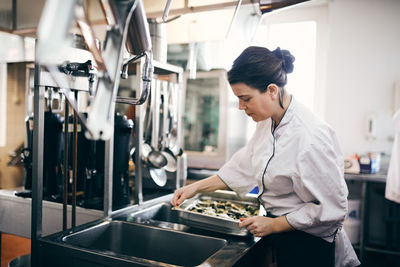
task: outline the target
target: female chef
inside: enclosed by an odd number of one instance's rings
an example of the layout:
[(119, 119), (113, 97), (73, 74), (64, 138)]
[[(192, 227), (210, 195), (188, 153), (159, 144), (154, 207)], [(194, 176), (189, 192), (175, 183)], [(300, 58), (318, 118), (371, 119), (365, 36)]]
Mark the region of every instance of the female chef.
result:
[(276, 255), (278, 267), (307, 266), (325, 267), (330, 266), (356, 266), (360, 264), (350, 243), (342, 228), (347, 209), (347, 199), (348, 191), (344, 178), (343, 159), (337, 138), (333, 130), (309, 110), (290, 95), (284, 88), (287, 82), (287, 74), (293, 71), (294, 58), (289, 51), (277, 49), (272, 51), (262, 47), (247, 47), (234, 62), (232, 68), (228, 73), (228, 79), (234, 93), (238, 98), (240, 108), (257, 123), (255, 132), (248, 144), (237, 152), (232, 157), (215, 175), (176, 190), (171, 203), (178, 206), (186, 199), (193, 197), (196, 193), (213, 191), (219, 189), (232, 189), (242, 197), (257, 185), (261, 192), (257, 198), (266, 211), (266, 216), (257, 216), (241, 220), (238, 227), (246, 227), (255, 237), (271, 236)]

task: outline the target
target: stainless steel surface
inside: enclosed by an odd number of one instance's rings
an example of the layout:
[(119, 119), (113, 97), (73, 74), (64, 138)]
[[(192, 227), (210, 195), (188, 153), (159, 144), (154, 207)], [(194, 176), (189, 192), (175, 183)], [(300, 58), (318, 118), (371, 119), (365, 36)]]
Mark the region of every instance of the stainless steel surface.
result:
[[(32, 199), (15, 196), (15, 192), (24, 190), (23, 186), (18, 188), (10, 189), (0, 189), (0, 232), (7, 233), (27, 238), (31, 238), (31, 223)], [(47, 201), (42, 201), (42, 236), (47, 236), (59, 232), (63, 230), (62, 222), (63, 216), (63, 204)], [(77, 225), (81, 225), (89, 222), (103, 218), (103, 212), (99, 210), (85, 209), (77, 206)], [(66, 210), (68, 218), (71, 218), (72, 206), (68, 205)], [(71, 219), (67, 223), (67, 228), (71, 227)]]
[(166, 202), (162, 202), (158, 204), (142, 210), (132, 213), (127, 216), (127, 221), (134, 222), (138, 222), (149, 223), (150, 220), (154, 221), (158, 221), (178, 224), (182, 223), (180, 216), (181, 211), (173, 209), (172, 203)]
[[(64, 146), (63, 173), (63, 191), (62, 189), (63, 195), (63, 230), (67, 230), (67, 218), (68, 186), (68, 172), (69, 174), (68, 165), (69, 136), (68, 129), (69, 123), (68, 119), (64, 119)], [(64, 118), (69, 118), (69, 106), (68, 101), (65, 101), (64, 114)]]
[(158, 150), (159, 144), (159, 136), (160, 130), (159, 132), (160, 120), (160, 115), (161, 87), (161, 81), (157, 80), (155, 80), (153, 85), (151, 89), (151, 94), (150, 98), (151, 102), (150, 107), (150, 112), (151, 116), (148, 117), (151, 118), (151, 139), (150, 143), (153, 149)]
[(35, 64), (34, 81), (34, 120), (33, 143), (33, 151), (32, 182), (32, 196), (31, 219), (31, 250), (32, 256), (31, 260), (32, 266), (39, 266), (39, 252), (38, 241), (42, 236), (42, 210), (43, 188), (43, 170), (44, 136), (44, 87), (39, 85), (40, 77), (40, 68), (39, 64)]
[(168, 164), (167, 159), (164, 154), (163, 154), (159, 151), (152, 149), (148, 155), (147, 158), (149, 162), (153, 167), (158, 168), (162, 168)]
[(135, 61), (145, 55), (145, 63), (144, 63), (142, 76), (143, 86), (141, 86), (142, 90), (139, 90), (140, 94), (138, 93), (136, 94), (141, 96), (138, 98), (125, 97), (121, 97), (117, 96), (115, 101), (118, 103), (123, 103), (133, 105), (139, 105), (144, 104), (150, 92), (152, 76), (154, 71), (153, 62), (153, 57), (151, 52), (145, 52), (140, 55), (135, 56), (123, 64), (121, 72), (121, 78), (126, 79), (128, 78), (128, 66)]
[(167, 161), (167, 163), (163, 168), (167, 171), (171, 172), (175, 172), (177, 169), (177, 160), (175, 156), (171, 153), (173, 152), (165, 151), (160, 152), (163, 154)]
[(151, 146), (149, 144), (145, 143), (143, 143), (142, 148), (142, 160), (145, 160), (145, 157), (146, 159), (152, 150)]
[[(103, 204), (104, 216), (110, 216), (112, 212), (112, 196), (113, 188), (112, 190), (113, 180), (113, 165), (114, 155), (113, 157), (114, 149), (114, 131), (112, 131), (111, 136), (109, 140), (105, 141), (105, 146), (104, 169), (104, 200)], [(113, 115), (110, 121), (111, 122), (113, 126), (114, 124), (114, 117)], [(114, 105), (112, 105), (112, 114), (114, 114)]]
[(187, 155), (186, 153), (182, 153), (181, 155), (177, 157), (177, 169), (176, 188), (179, 188), (185, 185), (187, 177)]
[(167, 177), (166, 173), (164, 169), (155, 168), (153, 167), (149, 167), (149, 169), (150, 175), (153, 180), (158, 186), (163, 187), (167, 182)]
[(145, 51), (149, 51), (152, 49), (152, 45), (150, 36), (149, 27), (147, 21), (146, 15), (142, 1), (136, 1), (136, 7), (133, 11), (133, 13), (128, 25), (127, 42), (127, 47), (128, 51), (132, 54), (137, 55)]
[[(135, 166), (135, 178), (134, 182), (135, 184), (134, 199), (135, 203), (141, 205), (143, 202), (143, 182), (142, 177), (143, 175), (142, 164), (136, 164), (142, 161), (143, 145), (144, 141), (143, 139), (144, 133), (144, 123), (145, 115), (144, 117), (146, 106), (150, 98), (147, 98), (144, 105), (139, 105), (135, 107), (135, 137), (134, 141), (135, 147), (135, 160), (134, 158)], [(141, 61), (135, 64), (136, 74), (139, 75), (142, 69), (143, 61)], [(142, 83), (138, 82), (139, 89), (142, 89), (143, 85)]]
[(172, 264), (182, 266), (196, 266), (202, 263), (212, 255), (227, 244), (226, 240), (176, 231), (168, 229), (163, 229), (147, 225), (117, 221), (106, 222), (73, 234), (67, 236), (62, 239), (65, 243), (99, 251), (112, 252), (115, 256), (122, 255), (148, 260), (155, 263), (161, 263)]
[[(63, 73), (61, 73), (57, 74), (67, 81), (68, 87), (72, 90), (86, 91), (87, 93), (89, 86), (89, 81), (87, 77), (73, 77), (73, 78)], [(54, 80), (50, 73), (42, 69), (41, 72), (39, 84), (41, 86), (46, 86), (58, 88), (59, 86)]]
[(349, 174), (345, 173), (344, 176), (346, 180), (362, 181), (373, 182), (386, 183), (387, 171), (388, 170), (381, 170), (381, 171), (375, 174)]
[[(72, 228), (75, 228), (76, 224), (76, 204), (77, 198), (76, 200), (77, 186), (77, 177), (78, 165), (77, 161), (78, 155), (78, 119), (77, 112), (73, 111), (73, 135), (72, 140), (73, 144), (72, 149), (72, 168), (73, 173), (72, 178), (72, 211), (71, 222)], [(75, 96), (75, 100), (77, 100), (77, 93), (75, 90), (74, 94)], [(70, 118), (68, 117), (64, 119), (68, 120)]]
[(149, 19), (148, 21), (149, 25), (149, 29), (151, 38), (152, 45), (153, 57), (156, 60), (160, 62), (165, 63), (167, 62), (167, 51), (168, 47), (167, 40), (167, 26), (165, 22), (159, 22), (158, 23), (156, 19)]
[[(189, 238), (188, 242), (184, 241), (187, 245), (183, 250), (187, 252), (179, 261), (180, 265), (209, 267), (230, 266), (236, 266), (235, 264), (242, 261), (257, 243), (259, 239), (251, 236), (246, 238), (228, 235), (195, 228), (182, 224), (178, 215), (178, 211), (172, 210), (170, 202), (172, 194), (146, 201), (141, 205), (132, 206), (115, 212), (110, 219), (115, 222), (113, 227), (109, 219), (93, 222), (77, 227), (73, 232), (67, 231), (55, 234), (41, 239), (41, 244), (46, 266), (58, 266), (65, 267), (75, 265), (82, 267), (103, 266), (176, 266), (178, 265), (148, 259), (135, 256), (141, 248), (137, 248), (137, 251), (131, 251), (132, 247), (136, 248), (135, 241), (143, 245), (145, 241), (152, 241), (153, 246), (148, 250), (153, 253), (165, 254), (166, 245), (169, 249), (167, 259), (176, 258), (176, 253), (182, 250), (182, 244), (176, 244), (175, 242)], [(210, 249), (204, 241), (203, 237), (216, 239), (225, 244), (213, 253), (205, 253)], [(65, 237), (73, 236), (77, 234), (76, 244), (65, 243)], [(134, 227), (117, 226), (122, 222), (133, 222)], [(194, 255), (199, 255), (206, 258), (199, 264), (195, 261), (200, 261), (199, 257)], [(156, 252), (153, 247), (160, 248), (162, 252)], [(81, 241), (85, 243), (86, 247), (79, 245)], [(172, 232), (171, 236), (164, 231)], [(200, 238), (192, 238), (193, 234)], [(126, 241), (125, 237), (129, 237), (129, 241)], [(146, 235), (142, 238), (142, 232)], [(99, 227), (98, 231), (93, 229)], [(101, 231), (105, 235), (100, 235)], [(181, 236), (185, 238), (179, 240)], [(143, 229), (143, 227), (152, 229)]]
[(227, 234), (239, 236), (247, 236), (251, 233), (246, 229), (238, 227), (239, 221), (224, 218), (200, 213), (187, 210), (193, 203), (195, 201), (199, 199), (202, 200), (210, 199), (213, 200), (229, 200), (235, 203), (246, 204), (254, 206), (259, 207), (259, 204), (257, 200), (256, 196), (248, 196), (245, 198), (239, 198), (234, 192), (226, 191), (217, 191), (217, 192), (198, 194), (194, 198), (187, 200), (183, 203), (177, 208), (181, 211), (179, 214), (180, 218), (185, 222), (185, 224), (207, 230), (214, 231)]

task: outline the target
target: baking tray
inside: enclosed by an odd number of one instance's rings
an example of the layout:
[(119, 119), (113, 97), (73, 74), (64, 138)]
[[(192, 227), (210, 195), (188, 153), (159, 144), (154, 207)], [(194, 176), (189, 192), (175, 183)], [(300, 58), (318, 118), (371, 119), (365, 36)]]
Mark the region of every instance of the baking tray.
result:
[(221, 217), (214, 215), (203, 214), (193, 211), (187, 210), (190, 208), (199, 200), (221, 200), (225, 201), (229, 200), (230, 202), (245, 205), (250, 205), (259, 209), (259, 204), (256, 195), (247, 194), (245, 198), (239, 198), (237, 194), (231, 191), (218, 190), (214, 192), (197, 194), (196, 196), (183, 202), (179, 207), (174, 208), (180, 211), (179, 213), (180, 219), (186, 224), (193, 227), (236, 236), (247, 236), (251, 235), (247, 229), (238, 227), (239, 220)]

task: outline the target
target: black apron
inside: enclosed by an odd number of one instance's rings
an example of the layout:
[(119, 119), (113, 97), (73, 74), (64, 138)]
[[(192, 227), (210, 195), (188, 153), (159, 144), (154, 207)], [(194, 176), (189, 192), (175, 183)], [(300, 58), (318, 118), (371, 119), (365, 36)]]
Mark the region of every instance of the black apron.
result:
[(335, 267), (335, 242), (330, 243), (320, 238), (304, 232), (296, 230), (287, 232), (272, 235), (271, 238), (273, 265), (271, 266), (284, 267), (304, 266), (307, 267)]
[[(329, 242), (319, 237), (314, 236), (305, 232), (297, 230), (290, 231), (271, 235), (272, 259), (272, 264), (269, 266), (286, 267), (292, 267), (296, 266), (300, 267), (304, 266), (307, 267), (335, 267), (335, 241)], [(275, 218), (277, 217), (267, 211), (266, 217)]]

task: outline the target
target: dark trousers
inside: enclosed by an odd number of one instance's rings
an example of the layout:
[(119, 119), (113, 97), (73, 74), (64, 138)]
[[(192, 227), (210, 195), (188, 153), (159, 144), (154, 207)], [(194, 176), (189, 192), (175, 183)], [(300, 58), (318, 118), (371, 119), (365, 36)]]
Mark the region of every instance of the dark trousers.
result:
[(327, 242), (322, 239), (300, 231), (293, 231), (271, 235), (264, 237), (255, 244), (233, 267), (317, 267), (334, 267), (335, 249), (335, 244)]
[(330, 243), (320, 238), (301, 231), (291, 231), (272, 235), (271, 246), (272, 244), (272, 254), (277, 267), (334, 267), (335, 263), (335, 243)]

